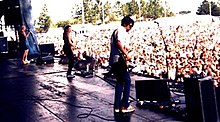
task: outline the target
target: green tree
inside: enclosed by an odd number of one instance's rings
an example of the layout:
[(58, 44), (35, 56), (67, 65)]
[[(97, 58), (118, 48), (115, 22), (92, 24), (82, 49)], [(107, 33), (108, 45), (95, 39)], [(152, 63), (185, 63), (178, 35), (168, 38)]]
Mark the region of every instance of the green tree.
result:
[(167, 12), (167, 16), (170, 17), (175, 16), (175, 15), (172, 11), (168, 10)]
[(103, 21), (103, 17), (102, 13), (103, 9), (102, 4), (104, 4), (103, 7), (104, 5), (104, 18), (105, 16), (104, 20), (107, 17), (109, 17), (110, 11), (108, 11), (112, 8), (111, 7), (109, 2), (103, 3), (102, 2), (101, 0), (84, 0), (83, 4), (84, 8), (84, 13), (85, 23), (92, 23), (94, 24), (99, 20)]
[(82, 4), (78, 3), (79, 4), (74, 4), (74, 6), (71, 11), (72, 17), (72, 21), (70, 22), (69, 20), (70, 24), (82, 24)]
[(212, 6), (212, 15), (215, 16), (220, 16), (220, 7), (215, 4)]
[(141, 0), (140, 2), (140, 6), (141, 10), (140, 8), (141, 14), (141, 16), (145, 18), (149, 17), (148, 16), (148, 10), (147, 12), (148, 8), (148, 5), (149, 7), (148, 3), (147, 3), (143, 0)]
[[(169, 7), (165, 7), (161, 6), (162, 2), (162, 0), (149, 0), (147, 3), (146, 0), (140, 0), (140, 6), (139, 5), (137, 1), (138, 0), (131, 0), (131, 2), (126, 2), (128, 3), (122, 4), (119, 0), (112, 6), (108, 1), (102, 4), (102, 0), (83, 0), (81, 4), (79, 3), (75, 5), (74, 6), (71, 12), (72, 12), (72, 20), (68, 22), (75, 24), (80, 24), (84, 20), (85, 24), (89, 23), (96, 24), (97, 24), (97, 21), (101, 22), (105, 21), (105, 23), (106, 23), (117, 20), (122, 17), (128, 15), (136, 16), (138, 18), (140, 13), (140, 17), (149, 18), (156, 18), (165, 16), (174, 16), (174, 13), (171, 12)], [(61, 22), (56, 25), (61, 27), (61, 23), (68, 23), (66, 22)], [(104, 12), (104, 19), (103, 16), (103, 10)], [(140, 7), (140, 11), (139, 12), (139, 7)], [(104, 6), (104, 11), (103, 9)]]
[(43, 33), (48, 31), (52, 23), (51, 18), (48, 14), (48, 9), (46, 4), (45, 3), (42, 9), (42, 13), (41, 11), (40, 15), (38, 19), (39, 21), (38, 22), (39, 28), (36, 28), (37, 31), (41, 33), (43, 32)]
[(131, 15), (138, 16), (138, 8), (139, 10), (138, 4), (135, 0), (131, 0), (133, 1), (126, 3), (122, 5), (122, 16)]
[(78, 4), (74, 4), (74, 6), (71, 11), (72, 17), (73, 19), (80, 18), (82, 14), (82, 5)]
[(91, 0), (83, 0), (84, 13), (85, 23), (94, 23), (94, 22), (96, 19), (96, 12), (98, 11), (97, 4), (95, 7), (95, 3)]
[[(210, 3), (206, 0), (204, 0), (198, 8), (198, 9), (196, 13), (198, 15), (209, 15), (210, 13), (210, 8), (209, 10)], [(215, 2), (212, 1), (211, 4), (211, 15), (216, 16), (220, 16), (220, 7), (217, 6)]]
[(198, 9), (196, 13), (196, 14), (201, 15), (206, 15), (210, 14), (209, 9), (209, 2), (206, 0), (204, 0), (200, 6), (199, 8), (198, 6)]
[[(165, 1), (165, 7), (163, 12), (164, 16), (169, 17), (176, 15), (171, 11), (171, 10), (169, 6), (167, 6), (167, 1)], [(188, 12), (191, 13), (191, 11)], [(165, 14), (166, 14), (166, 15), (165, 16)]]
[(122, 15), (120, 16), (130, 15), (130, 8), (129, 3), (125, 3), (127, 4), (123, 4), (121, 8), (122, 8)]
[(149, 4), (148, 5), (147, 11), (148, 11), (147, 17), (150, 18), (157, 19), (155, 18), (163, 17), (164, 13), (163, 15), (164, 9), (160, 4), (162, 2), (159, 0), (150, 0)]
[(110, 13), (108, 17), (109, 17), (109, 22), (116, 21), (118, 20), (118, 18), (114, 13)]
[(113, 6), (112, 11), (113, 9), (112, 14), (114, 14), (114, 17), (115, 15), (118, 19), (122, 14), (122, 10), (121, 12), (122, 4), (120, 1), (117, 1), (115, 5)]
[[(104, 20), (107, 19), (108, 19), (108, 23), (111, 17), (111, 19), (114, 19), (115, 17), (112, 13), (111, 15), (111, 11), (109, 10), (111, 10), (111, 6), (109, 2), (107, 1), (104, 5)], [(102, 21), (103, 21), (103, 20), (102, 19)], [(106, 23), (107, 23), (107, 22), (106, 21)]]
[(67, 20), (65, 21), (58, 21), (55, 25), (57, 26), (55, 27), (60, 27), (64, 28), (66, 25), (71, 25), (75, 23), (70, 21), (71, 20)]
[(130, 11), (131, 15), (133, 15), (137, 17), (139, 16), (139, 7), (137, 2), (135, 1), (137, 0), (133, 0), (131, 1), (129, 7), (130, 5)]
[[(162, 1), (160, 0), (150, 0), (147, 2), (144, 1), (146, 0), (140, 0), (140, 16), (146, 18), (152, 18), (154, 19), (165, 16), (165, 12), (166, 12), (166, 17), (167, 16), (172, 16), (174, 15), (170, 10), (169, 8), (166, 8), (166, 11), (165, 10), (165, 9), (162, 5), (161, 7)], [(132, 15), (138, 17), (139, 17), (139, 7), (138, 3), (134, 0), (132, 0), (132, 1), (122, 5), (122, 16), (128, 15)]]

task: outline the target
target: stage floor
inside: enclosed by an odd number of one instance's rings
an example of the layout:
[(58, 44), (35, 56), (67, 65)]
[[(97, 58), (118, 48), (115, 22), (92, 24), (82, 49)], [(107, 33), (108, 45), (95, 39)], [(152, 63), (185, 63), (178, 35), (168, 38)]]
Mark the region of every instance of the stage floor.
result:
[(130, 99), (132, 105), (136, 107), (136, 111), (131, 114), (114, 114), (113, 110), (114, 92), (115, 79), (104, 79), (102, 74), (105, 70), (99, 68), (97, 73), (91, 78), (85, 78), (78, 76), (72, 79), (67, 79), (66, 76), (67, 65), (59, 65), (57, 58), (53, 64), (41, 65), (40, 66), (33, 63), (26, 65), (22, 65), (18, 59), (0, 58), (0, 121), (3, 122), (103, 122), (107, 121), (128, 122), (175, 122), (183, 121), (182, 118), (173, 114), (166, 112), (149, 108), (137, 106), (135, 90), (135, 80), (148, 80), (149, 78), (133, 75), (131, 76), (132, 80)]

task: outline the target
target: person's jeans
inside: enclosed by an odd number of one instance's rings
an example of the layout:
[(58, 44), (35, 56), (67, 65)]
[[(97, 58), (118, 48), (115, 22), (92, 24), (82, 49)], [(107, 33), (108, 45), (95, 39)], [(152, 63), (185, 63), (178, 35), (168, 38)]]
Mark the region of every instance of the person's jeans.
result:
[(129, 101), (130, 90), (131, 80), (129, 72), (128, 72), (126, 67), (125, 67), (118, 62), (118, 63), (113, 64), (112, 67), (113, 74), (115, 75), (117, 82), (116, 80), (115, 93), (114, 108), (119, 108), (123, 107), (127, 108), (129, 106), (128, 99)]

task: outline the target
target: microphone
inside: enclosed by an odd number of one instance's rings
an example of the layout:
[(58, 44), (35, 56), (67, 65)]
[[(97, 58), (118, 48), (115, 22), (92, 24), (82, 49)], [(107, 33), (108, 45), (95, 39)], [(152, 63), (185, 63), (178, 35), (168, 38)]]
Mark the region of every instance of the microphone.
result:
[(76, 33), (78, 33), (74, 30), (71, 31)]

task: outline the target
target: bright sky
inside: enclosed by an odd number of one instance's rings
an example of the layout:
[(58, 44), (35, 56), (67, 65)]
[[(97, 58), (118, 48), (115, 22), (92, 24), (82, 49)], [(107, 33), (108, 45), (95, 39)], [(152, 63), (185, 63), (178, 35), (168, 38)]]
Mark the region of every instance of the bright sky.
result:
[(52, 20), (52, 21), (65, 20), (69, 19), (71, 16), (70, 17), (71, 12), (74, 2), (77, 2), (73, 0), (32, 0), (31, 3), (32, 5), (33, 19), (39, 17), (40, 12), (42, 12), (43, 5), (46, 4), (48, 8), (48, 14), (51, 16)]
[[(49, 13), (47, 13), (51, 16), (52, 20), (52, 21), (65, 20), (69, 19), (71, 14), (70, 14), (73, 6), (75, 2), (80, 2), (83, 0), (31, 0), (32, 4), (33, 19), (37, 19), (35, 18), (39, 17), (39, 13), (42, 12), (42, 8), (45, 2), (47, 5)], [(172, 11), (173, 9), (173, 12), (177, 12), (183, 10), (190, 10), (194, 13), (195, 13), (198, 7), (199, 7), (203, 0), (166, 0), (168, 3), (168, 7), (169, 5)], [(130, 0), (119, 0), (122, 2), (128, 1)], [(109, 0), (112, 1), (118, 1), (116, 0)], [(214, 0), (212, 1), (216, 1), (218, 0)]]
[(204, 0), (167, 0), (169, 7), (170, 5), (171, 10), (175, 11), (173, 12), (178, 12), (182, 10), (189, 10), (193, 13), (195, 13), (202, 2)]

